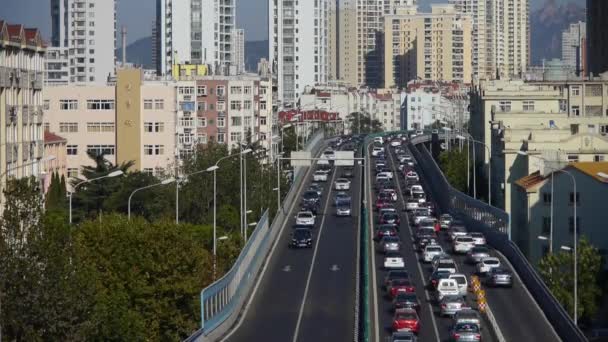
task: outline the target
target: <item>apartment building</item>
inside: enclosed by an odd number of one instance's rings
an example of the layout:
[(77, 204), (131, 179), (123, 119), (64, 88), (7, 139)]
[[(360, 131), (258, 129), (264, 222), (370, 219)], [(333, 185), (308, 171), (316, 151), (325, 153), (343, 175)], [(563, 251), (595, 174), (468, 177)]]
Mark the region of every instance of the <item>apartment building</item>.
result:
[[(531, 161), (532, 157), (521, 155), (522, 149), (531, 154), (543, 154), (544, 158), (558, 167), (570, 162), (582, 162), (605, 161), (608, 155), (608, 77), (604, 76), (588, 80), (550, 81), (534, 82), (512, 81), (483, 81), (475, 87), (472, 95), (471, 132), (476, 139), (481, 141), (491, 150), (492, 175), (492, 204), (509, 212), (517, 201), (512, 195), (516, 186), (515, 181), (540, 169), (537, 162)], [(489, 157), (484, 146), (478, 146), (477, 155), (484, 166), (488, 165)]]
[(279, 106), (292, 108), (306, 88), (321, 83), (326, 83), (329, 75), (329, 0), (302, 1), (282, 0), (269, 0), (269, 59), (275, 66)]
[(67, 176), (67, 139), (64, 138), (54, 133), (44, 130), (44, 155), (49, 156), (54, 156), (56, 159), (45, 161), (43, 164), (43, 178), (42, 183), (45, 194), (51, 184), (51, 177), (55, 172), (60, 178)]
[(232, 34), (234, 41), (234, 53), (232, 54), (232, 58), (231, 63), (236, 69), (236, 73), (240, 74), (245, 72), (245, 31), (242, 29), (234, 29)]
[(70, 83), (86, 83), (90, 82), (104, 84), (110, 76), (114, 76), (116, 40), (116, 0), (51, 0), (51, 22), (52, 34), (51, 43), (54, 48), (47, 65), (47, 69), (52, 70), (60, 66), (61, 74), (50, 73), (48, 78), (52, 83), (59, 77), (63, 79), (63, 74), (68, 66)]
[(397, 8), (394, 14), (385, 16), (384, 27), (384, 88), (403, 87), (411, 80), (441, 81), (470, 83), (472, 72), (472, 22), (471, 18), (458, 13), (453, 5), (432, 5), (431, 13), (419, 13), (415, 6)]
[(496, 72), (492, 66), (491, 55), (491, 44), (487, 41), (490, 35), (488, 29), (491, 25), (492, 18), (488, 18), (488, 1), (466, 0), (448, 0), (448, 3), (453, 4), (457, 12), (469, 16), (472, 20), (472, 65), (473, 77), (477, 79), (494, 79)]
[(8, 177), (18, 178), (32, 176), (41, 177), (41, 169), (40, 161), (44, 154), (44, 145), (42, 124), (43, 118), (43, 102), (42, 95), (44, 71), (44, 56), (46, 49), (46, 43), (42, 40), (38, 30), (17, 24), (10, 24), (0, 19), (0, 125), (4, 128), (0, 137), (0, 161), (0, 185), (4, 184)]
[(572, 68), (583, 75), (585, 74), (586, 66), (586, 22), (580, 22), (575, 23), (571, 23), (569, 27), (562, 32), (562, 41), (561, 58), (564, 64)]
[(608, 26), (605, 21), (608, 16), (608, 3), (604, 0), (586, 0), (586, 10), (587, 50), (587, 57), (588, 73), (596, 75), (608, 71), (608, 41), (606, 38), (608, 35)]

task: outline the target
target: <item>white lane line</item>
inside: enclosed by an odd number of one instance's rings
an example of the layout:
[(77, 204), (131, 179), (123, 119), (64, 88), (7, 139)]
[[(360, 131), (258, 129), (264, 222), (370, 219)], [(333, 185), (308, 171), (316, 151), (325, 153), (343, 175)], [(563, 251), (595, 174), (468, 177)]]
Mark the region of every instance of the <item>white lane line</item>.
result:
[(314, 271), (315, 263), (318, 250), (319, 243), (320, 243), (325, 221), (326, 217), (330, 214), (328, 208), (330, 201), (331, 197), (331, 193), (333, 189), (333, 185), (335, 177), (337, 173), (337, 168), (335, 165), (333, 170), (331, 180), (328, 185), (328, 192), (325, 206), (323, 216), (321, 220), (320, 227), (315, 244), (312, 260), (307, 279), (304, 293), (302, 301), (300, 307), (299, 313), (296, 325), (293, 338), (293, 342), (297, 342), (300, 327), (306, 302), (313, 271)]
[[(441, 341), (439, 332), (433, 309), (430, 303), (430, 297), (428, 289), (426, 289), (424, 278), (424, 274), (422, 269), (421, 264), (418, 259), (418, 255), (414, 247), (414, 255), (417, 260), (416, 264), (418, 269), (421, 280), (421, 282), (425, 288), (424, 290), (427, 301), (427, 304), (429, 308), (435, 335), (438, 342)], [(400, 184), (398, 172), (395, 168), (394, 160), (392, 155), (392, 151), (389, 151), (389, 156), (391, 161), (392, 167), (397, 184), (398, 192), (397, 190), (398, 195), (401, 199), (404, 209), (406, 205), (402, 192), (403, 191)], [(413, 240), (414, 234), (409, 223), (409, 216), (406, 210), (405, 214), (407, 222), (408, 229), (410, 232), (410, 236)]]
[[(262, 280), (271, 261), (277, 246), (285, 230), (284, 229), (289, 222), (295, 206), (299, 201), (294, 200), (289, 207), (288, 215), (285, 219), (275, 240), (269, 254), (263, 263), (263, 267), (250, 296), (243, 311), (239, 315), (237, 323), (220, 341), (225, 341), (239, 329), (245, 318), (255, 297)], [(309, 167), (295, 197), (299, 199), (304, 188), (309, 182), (311, 173), (314, 168)]]
[(371, 188), (372, 185), (371, 180), (371, 158), (369, 155), (369, 147), (374, 143), (372, 142), (367, 146), (365, 147), (366, 167), (367, 169), (365, 173), (366, 177), (366, 186), (365, 188), (368, 205), (368, 221), (370, 241), (368, 250), (371, 256), (372, 289), (373, 296), (372, 297), (373, 301), (374, 315), (375, 322), (374, 326), (375, 341), (380, 341), (380, 335), (379, 326), (380, 324), (378, 310), (378, 300), (377, 281), (375, 257), (375, 250), (373, 247), (374, 230), (372, 201)]

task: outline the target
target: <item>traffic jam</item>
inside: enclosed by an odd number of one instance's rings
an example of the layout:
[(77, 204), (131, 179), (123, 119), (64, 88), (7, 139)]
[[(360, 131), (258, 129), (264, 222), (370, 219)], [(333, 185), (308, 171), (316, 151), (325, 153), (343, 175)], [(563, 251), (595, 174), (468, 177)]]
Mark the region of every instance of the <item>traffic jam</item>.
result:
[(485, 294), (482, 286), (512, 287), (512, 273), (501, 265), (500, 259), (492, 256), (492, 252), (481, 233), (468, 232), (464, 222), (445, 213), (440, 213), (419, 175), (416, 161), (406, 147), (407, 135), (394, 135), (388, 138), (376, 137), (371, 148), (371, 164), (373, 220), (373, 238), (375, 246), (375, 264), (378, 282), (378, 310), (381, 314), (379, 325), (384, 328), (385, 341), (445, 340), (454, 341), (477, 341), (494, 339), (486, 324), (487, 320), (482, 314), (486, 307)]

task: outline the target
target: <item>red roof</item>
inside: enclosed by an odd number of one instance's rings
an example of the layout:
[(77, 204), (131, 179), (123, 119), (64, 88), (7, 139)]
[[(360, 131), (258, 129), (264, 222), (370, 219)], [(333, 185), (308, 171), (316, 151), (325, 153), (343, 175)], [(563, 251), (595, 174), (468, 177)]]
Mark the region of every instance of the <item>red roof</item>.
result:
[[(41, 48), (46, 48), (47, 46), (46, 42), (43, 41), (40, 35), (40, 31), (36, 28), (26, 28), (20, 24), (8, 24), (5, 20), (0, 20), (0, 34), (2, 34), (3, 29), (6, 28), (6, 32), (8, 35), (8, 40), (18, 43), (22, 45), (26, 45), (30, 48), (36, 49)], [(2, 39), (1, 35), (0, 39)]]
[(7, 27), (10, 39), (17, 39), (21, 38), (21, 32), (23, 28), (23, 26), (19, 24), (16, 24), (12, 25), (7, 25)]
[(48, 131), (45, 131), (44, 134), (44, 142), (47, 143), (66, 142), (67, 142), (67, 139)]

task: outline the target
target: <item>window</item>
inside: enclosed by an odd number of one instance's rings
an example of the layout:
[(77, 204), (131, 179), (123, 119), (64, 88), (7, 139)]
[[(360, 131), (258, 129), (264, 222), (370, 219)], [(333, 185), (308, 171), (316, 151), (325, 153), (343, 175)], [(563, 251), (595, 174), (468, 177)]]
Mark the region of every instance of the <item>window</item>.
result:
[(145, 122), (144, 125), (144, 132), (149, 133), (153, 132), (153, 123), (151, 122)]
[[(225, 118), (221, 117), (218, 117), (217, 120), (217, 127), (223, 128), (224, 126), (225, 128)], [(218, 141), (219, 143), (219, 138)]]
[(155, 122), (154, 125), (154, 132), (158, 133), (163, 132), (164, 132), (164, 122)]
[(153, 100), (151, 99), (145, 99), (144, 102), (144, 109), (147, 110), (152, 110), (153, 108)]
[(206, 96), (207, 94), (207, 90), (206, 86), (198, 86), (197, 89), (197, 95), (200, 96)]
[(181, 95), (193, 95), (194, 93), (194, 87), (178, 87), (178, 93)]
[[(574, 219), (573, 217), (569, 217), (569, 231), (572, 235), (574, 232)], [(577, 216), (576, 225), (577, 223), (577, 234), (580, 234), (581, 232), (581, 217), (579, 216)]]
[(74, 133), (78, 132), (78, 123), (72, 122), (61, 122), (59, 125), (59, 129), (61, 133)]
[(115, 153), (115, 146), (113, 145), (87, 145), (87, 153), (92, 154), (95, 156), (108, 155), (114, 155)]
[(571, 92), (572, 96), (580, 96), (580, 86), (572, 86), (571, 88)]
[(87, 109), (90, 110), (113, 110), (114, 108), (114, 100), (87, 100)]
[(260, 110), (266, 110), (267, 108), (267, 102), (265, 101), (261, 101), (260, 104)]
[(190, 117), (183, 117), (179, 119), (179, 123), (180, 127), (194, 127), (194, 118)]
[(572, 115), (576, 116), (580, 116), (580, 106), (572, 106)]
[(543, 235), (549, 235), (551, 230), (551, 217), (549, 216), (545, 216), (541, 219), (543, 219), (542, 224), (542, 231), (541, 231)]
[(77, 110), (78, 108), (78, 101), (76, 100), (60, 100), (60, 110)]
[(605, 156), (603, 155), (595, 155), (594, 157), (594, 161), (597, 162), (604, 162), (605, 160)]
[[(570, 192), (569, 197), (569, 204), (572, 205), (574, 204), (574, 193), (572, 192)], [(576, 198), (577, 206), (580, 206), (580, 202), (581, 198), (580, 196), (580, 192), (577, 192), (576, 194)]]
[(203, 144), (207, 144), (208, 140), (207, 139), (207, 135), (206, 133), (202, 133), (198, 135), (198, 143)]
[(252, 118), (250, 117), (245, 117), (245, 122), (244, 120), (245, 126), (246, 127), (251, 127), (252, 122)]
[(608, 134), (608, 125), (600, 125), (599, 128), (600, 134)]
[(164, 145), (144, 145), (144, 155), (164, 155)]
[(50, 123), (46, 122), (44, 124), (44, 131), (50, 131)]
[(226, 106), (224, 101), (218, 101), (217, 104), (217, 110), (220, 111), (224, 111), (226, 110)]
[(153, 175), (154, 173), (154, 169), (152, 168), (145, 168), (141, 171), (144, 173), (149, 175)]
[(571, 124), (570, 126), (571, 130), (571, 134), (574, 135), (579, 133), (579, 124)]
[(252, 87), (250, 86), (245, 86), (244, 89), (244, 94), (251, 94), (252, 90)]
[(67, 145), (66, 149), (67, 153), (67, 155), (76, 155), (78, 154), (77, 149), (78, 151), (78, 146), (76, 145)]
[(198, 105), (198, 111), (205, 111), (206, 109), (206, 102), (198, 102), (197, 107)]
[(230, 101), (230, 109), (233, 110), (240, 110), (241, 108), (241, 103), (238, 101)]
[(242, 122), (241, 117), (236, 116), (232, 116), (234, 117), (231, 117), (231, 126), (241, 126)]
[(155, 110), (163, 110), (164, 108), (164, 99), (155, 99), (154, 102), (155, 106)]
[(265, 116), (261, 116), (260, 119), (260, 125), (265, 126), (267, 123), (267, 118)]
[(230, 134), (230, 138), (232, 142), (236, 142), (241, 141), (241, 132), (231, 132)]
[(67, 171), (67, 177), (70, 178), (77, 178), (78, 176), (78, 168), (68, 168)]
[(44, 110), (49, 110), (50, 108), (50, 100), (44, 100), (44, 102), (43, 106)]
[(216, 91), (217, 96), (220, 97), (225, 96), (225, 86), (217, 86)]
[(249, 100), (245, 100), (244, 103), (244, 109), (249, 110), (251, 110), (252, 106), (252, 102)]
[(199, 117), (198, 120), (198, 126), (201, 127), (207, 127), (207, 122), (206, 118), (202, 117)]
[(523, 101), (523, 111), (526, 112), (533, 112), (535, 108), (535, 106), (534, 101)]
[(500, 101), (499, 103), (499, 107), (501, 112), (510, 112), (511, 110), (511, 101)]
[(242, 87), (236, 86), (231, 86), (230, 89), (230, 94), (234, 95), (235, 94), (242, 94)]
[(544, 192), (543, 195), (543, 203), (546, 205), (550, 205), (551, 203), (552, 198), (551, 195), (553, 195), (549, 192)]
[(577, 155), (568, 155), (567, 158), (569, 163), (571, 163), (578, 162), (579, 160), (579, 156)]
[(220, 143), (225, 143), (225, 134), (223, 133), (218, 133), (217, 138), (217, 142)]
[(115, 124), (112, 122), (88, 122), (87, 125), (87, 132), (91, 133), (108, 132), (114, 132), (115, 128)]

